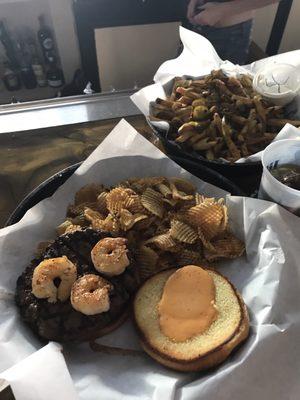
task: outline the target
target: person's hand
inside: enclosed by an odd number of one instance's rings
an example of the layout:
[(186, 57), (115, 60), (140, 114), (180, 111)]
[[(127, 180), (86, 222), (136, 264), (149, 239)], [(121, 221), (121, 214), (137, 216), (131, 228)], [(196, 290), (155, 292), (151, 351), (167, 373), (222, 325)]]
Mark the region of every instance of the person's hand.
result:
[(193, 17), (192, 20), (195, 25), (210, 26), (218, 26), (218, 25), (225, 16), (227, 16), (228, 10), (228, 4), (230, 3), (220, 3), (211, 2), (204, 4), (202, 7), (202, 11)]
[(202, 6), (203, 5), (205, 0), (190, 0), (187, 11), (187, 16), (188, 20), (192, 23), (194, 23), (193, 19), (197, 12), (196, 9), (198, 6)]

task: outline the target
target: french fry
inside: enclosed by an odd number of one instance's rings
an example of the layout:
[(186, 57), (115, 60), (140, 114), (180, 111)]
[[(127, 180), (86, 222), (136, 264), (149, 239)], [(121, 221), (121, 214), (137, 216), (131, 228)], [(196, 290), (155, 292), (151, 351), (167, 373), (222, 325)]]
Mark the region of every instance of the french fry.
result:
[(175, 78), (171, 96), (166, 99), (158, 99), (150, 105), (150, 120), (166, 120), (170, 125), (171, 138), (179, 144), (189, 147), (210, 160), (215, 159), (226, 160), (233, 163), (241, 156), (246, 157), (257, 151), (263, 150), (274, 138), (283, 126), (287, 123), (300, 127), (300, 121), (293, 121), (285, 117), (285, 109), (280, 106), (274, 106), (254, 91), (252, 84), (253, 78), (247, 75), (241, 75), (237, 78), (227, 76), (220, 70), (215, 70), (204, 78), (195, 80), (180, 78)]

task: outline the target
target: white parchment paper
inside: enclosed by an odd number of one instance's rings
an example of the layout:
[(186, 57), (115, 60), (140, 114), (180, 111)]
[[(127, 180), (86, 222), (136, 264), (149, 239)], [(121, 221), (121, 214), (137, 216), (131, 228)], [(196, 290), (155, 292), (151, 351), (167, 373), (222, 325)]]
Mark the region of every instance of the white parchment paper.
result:
[[(208, 74), (215, 69), (221, 69), (228, 75), (235, 75), (248, 73), (253, 75), (262, 68), (270, 64), (281, 63), (287, 63), (300, 68), (300, 50), (293, 51), (266, 58), (245, 66), (235, 65), (226, 60), (222, 60), (218, 55), (213, 46), (206, 38), (199, 34), (182, 27), (180, 27), (180, 36), (183, 46), (183, 52), (175, 59), (164, 62), (160, 67), (154, 77), (154, 84), (146, 87), (131, 96), (132, 100), (145, 116), (148, 120), (150, 102), (154, 101), (158, 98), (165, 99), (172, 89), (172, 80), (178, 76), (202, 77)], [(300, 117), (300, 94), (289, 107), (291, 114), (296, 118)], [(149, 124), (166, 132), (169, 128), (169, 123), (153, 121)], [(236, 162), (255, 161), (261, 158), (259, 155), (253, 155)]]
[[(219, 270), (231, 279), (242, 294), (249, 309), (251, 320), (250, 339), (221, 366), (209, 372), (195, 374), (177, 373), (162, 367), (145, 355), (135, 356), (106, 355), (92, 352), (87, 345), (64, 346), (65, 359), (80, 399), (138, 399), (173, 400), (190, 399), (220, 400), (245, 399), (298, 400), (300, 391), (299, 373), (300, 365), (299, 339), (300, 335), (300, 315), (299, 311), (300, 275), (299, 263), (300, 255), (300, 219), (273, 203), (253, 199), (228, 196), (227, 201), (230, 213), (230, 222), (236, 234), (246, 242), (246, 256), (220, 265)], [(209, 196), (225, 196), (225, 192), (190, 175), (143, 138), (126, 122), (122, 121), (64, 185), (49, 199), (45, 200), (30, 210), (17, 225), (0, 230), (0, 371), (7, 369), (39, 349), (41, 344), (25, 325), (21, 322), (13, 300), (16, 279), (33, 256), (36, 245), (39, 241), (54, 237), (54, 228), (64, 217), (67, 205), (72, 201), (75, 192), (82, 186), (90, 182), (101, 182), (107, 185), (112, 185), (127, 177), (159, 175), (188, 177), (193, 181), (201, 192)], [(105, 344), (135, 349), (140, 348), (130, 320), (121, 328), (99, 341)], [(37, 395), (34, 400), (45, 400)], [(57, 399), (61, 392), (57, 387)]]

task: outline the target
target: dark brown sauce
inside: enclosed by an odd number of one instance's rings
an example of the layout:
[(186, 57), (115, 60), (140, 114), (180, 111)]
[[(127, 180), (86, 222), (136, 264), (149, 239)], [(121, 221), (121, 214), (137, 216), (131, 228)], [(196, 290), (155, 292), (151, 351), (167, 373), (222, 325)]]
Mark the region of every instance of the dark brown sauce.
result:
[(294, 188), (292, 189), (300, 190), (300, 165), (292, 164), (283, 164), (275, 168), (270, 171), (273, 176), (282, 183), (289, 187)]

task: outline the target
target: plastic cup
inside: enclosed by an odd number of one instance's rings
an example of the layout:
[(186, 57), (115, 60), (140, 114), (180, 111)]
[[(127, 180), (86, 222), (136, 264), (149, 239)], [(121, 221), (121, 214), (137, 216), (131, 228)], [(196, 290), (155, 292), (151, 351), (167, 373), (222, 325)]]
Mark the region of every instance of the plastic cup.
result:
[(262, 157), (263, 172), (259, 192), (258, 197), (262, 199), (272, 201), (281, 205), (296, 215), (300, 216), (300, 191), (292, 188), (282, 183), (273, 176), (270, 171), (275, 166), (279, 166), (285, 164), (295, 164), (300, 166), (300, 139), (286, 139), (271, 143), (264, 151)]
[(300, 88), (300, 76), (299, 69), (292, 65), (286, 64), (279, 64), (274, 63), (270, 64), (267, 64), (263, 69), (258, 71), (254, 77), (253, 84), (254, 89), (259, 93), (267, 100), (278, 106), (285, 106), (294, 100)]

